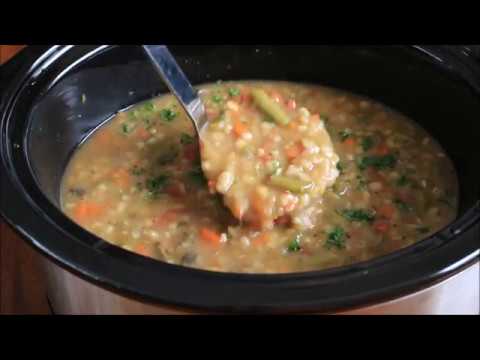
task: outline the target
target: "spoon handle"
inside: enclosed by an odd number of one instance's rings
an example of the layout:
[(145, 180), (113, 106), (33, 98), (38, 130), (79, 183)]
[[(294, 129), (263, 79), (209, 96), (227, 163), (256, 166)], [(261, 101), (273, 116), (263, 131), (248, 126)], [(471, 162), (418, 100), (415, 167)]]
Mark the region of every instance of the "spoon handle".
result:
[(194, 123), (197, 134), (206, 122), (205, 109), (203, 104), (196, 91), (192, 86), (173, 56), (165, 45), (144, 45), (142, 46), (155, 68), (169, 89), (175, 96)]

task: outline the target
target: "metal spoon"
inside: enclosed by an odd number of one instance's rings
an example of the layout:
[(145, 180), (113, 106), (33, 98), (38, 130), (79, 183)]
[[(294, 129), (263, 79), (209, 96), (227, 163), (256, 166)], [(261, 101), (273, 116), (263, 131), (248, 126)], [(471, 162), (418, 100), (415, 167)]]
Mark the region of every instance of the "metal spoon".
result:
[(171, 53), (165, 45), (142, 45), (143, 48), (146, 53), (164, 82), (177, 99), (184, 109), (194, 125), (198, 138), (202, 128), (207, 122), (207, 118), (204, 105), (198, 95), (198, 91), (194, 89)]

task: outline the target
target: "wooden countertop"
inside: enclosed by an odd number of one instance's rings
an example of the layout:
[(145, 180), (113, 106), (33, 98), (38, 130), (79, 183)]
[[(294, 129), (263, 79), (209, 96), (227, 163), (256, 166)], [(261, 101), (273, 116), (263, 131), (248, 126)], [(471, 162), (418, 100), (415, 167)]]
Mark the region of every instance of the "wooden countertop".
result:
[[(38, 256), (35, 251), (31, 248), (17, 235), (13, 231), (7, 224), (0, 220), (0, 314), (49, 314), (50, 310), (47, 299), (45, 282), (38, 261)], [(25, 46), (22, 45), (0, 45), (0, 64), (7, 61)]]

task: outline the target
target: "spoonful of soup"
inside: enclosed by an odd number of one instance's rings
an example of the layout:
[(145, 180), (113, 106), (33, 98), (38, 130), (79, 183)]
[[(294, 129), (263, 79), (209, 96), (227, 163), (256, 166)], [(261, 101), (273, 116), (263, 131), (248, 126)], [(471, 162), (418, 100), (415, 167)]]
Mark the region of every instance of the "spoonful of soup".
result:
[(306, 229), (313, 227), (318, 213), (321, 209), (318, 205), (326, 188), (333, 185), (339, 173), (336, 166), (339, 160), (323, 121), (318, 114), (311, 114), (305, 107), (298, 107), (294, 99), (285, 99), (269, 85), (260, 84), (253, 88), (232, 89), (228, 99), (212, 94), (214, 103), (222, 103), (221, 108), (207, 116), (205, 105), (180, 68), (166, 46), (145, 45), (144, 49), (160, 75), (182, 106), (195, 127), (201, 146), (202, 168), (211, 193), (221, 193), (225, 204), (236, 218), (260, 229), (271, 228), (276, 224)]

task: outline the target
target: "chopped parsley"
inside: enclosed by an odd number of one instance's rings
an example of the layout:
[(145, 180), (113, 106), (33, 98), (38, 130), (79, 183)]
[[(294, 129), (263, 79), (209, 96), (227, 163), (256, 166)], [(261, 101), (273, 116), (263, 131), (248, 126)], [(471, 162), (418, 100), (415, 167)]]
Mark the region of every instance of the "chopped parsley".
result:
[(157, 196), (158, 195), (163, 191), (169, 180), (169, 176), (167, 175), (159, 175), (159, 176), (147, 179), (145, 184), (145, 188), (147, 189), (149, 195), (153, 197)]
[(229, 88), (228, 90), (228, 94), (232, 97), (237, 96), (240, 94), (240, 90), (237, 88)]
[(213, 102), (218, 104), (219, 103), (223, 102), (223, 100), (224, 100), (222, 95), (218, 94), (213, 94), (211, 98)]
[(123, 133), (125, 134), (129, 134), (135, 129), (136, 125), (137, 124), (129, 123), (123, 123), (121, 127)]
[(184, 133), (182, 133), (180, 137), (180, 142), (182, 145), (186, 145), (191, 144), (194, 142), (194, 138), (188, 134)]
[(370, 210), (358, 209), (345, 209), (340, 212), (340, 214), (347, 220), (353, 222), (363, 222), (370, 223), (374, 221), (375, 217), (375, 216), (374, 212)]
[(358, 191), (362, 191), (366, 189), (367, 185), (367, 181), (361, 175), (357, 175), (356, 178), (358, 182), (357, 185), (357, 189)]
[(396, 156), (392, 154), (381, 156), (365, 156), (360, 158), (358, 162), (358, 166), (360, 170), (364, 170), (369, 167), (373, 167), (377, 169), (377, 170), (381, 170), (389, 168), (393, 168), (396, 164), (397, 160)]
[(327, 234), (327, 239), (325, 245), (328, 249), (335, 247), (338, 249), (342, 249), (345, 248), (345, 240), (346, 234), (343, 228), (339, 226), (336, 226), (332, 231)]
[(160, 115), (163, 121), (170, 122), (174, 120), (176, 118), (177, 114), (174, 110), (167, 108), (160, 110)]
[(147, 112), (153, 112), (155, 109), (155, 104), (154, 106), (153, 102), (149, 101), (147, 102), (143, 105), (142, 109)]
[(288, 245), (287, 250), (289, 252), (297, 252), (301, 250), (301, 246), (300, 243), (302, 236), (302, 234), (301, 233), (297, 233)]
[(362, 139), (361, 144), (363, 151), (367, 152), (369, 150), (374, 146), (374, 141), (372, 137), (371, 136), (367, 136)]

